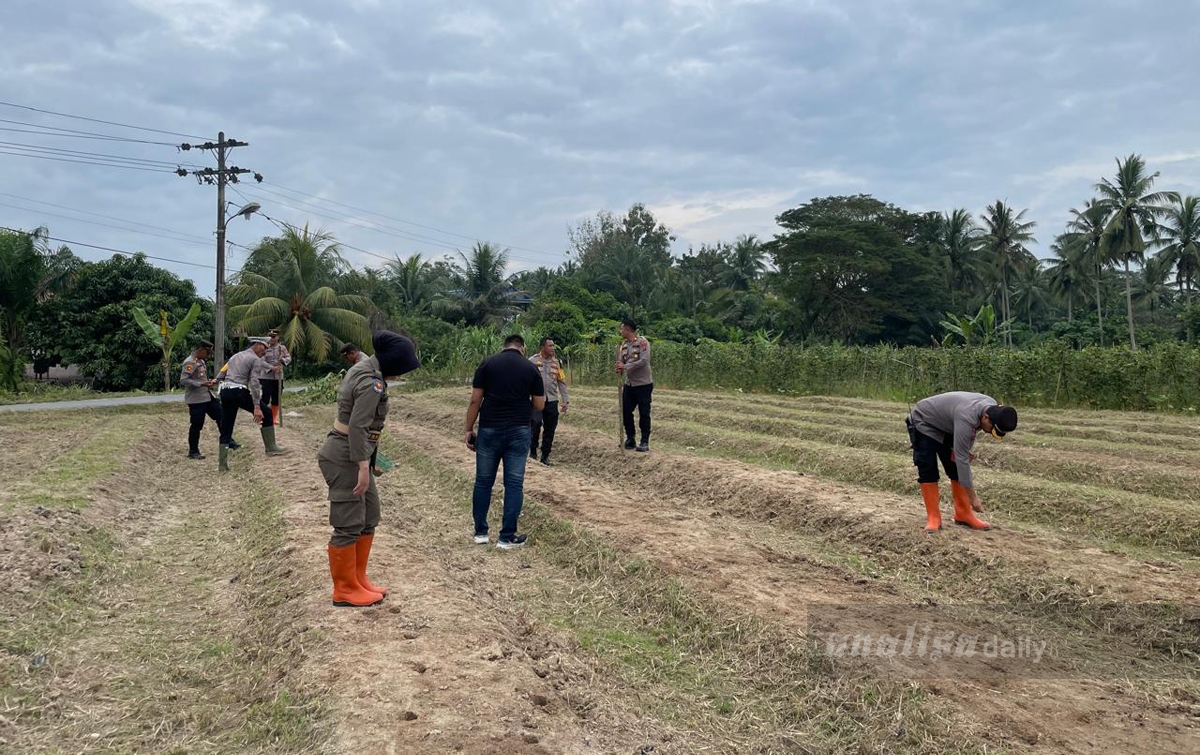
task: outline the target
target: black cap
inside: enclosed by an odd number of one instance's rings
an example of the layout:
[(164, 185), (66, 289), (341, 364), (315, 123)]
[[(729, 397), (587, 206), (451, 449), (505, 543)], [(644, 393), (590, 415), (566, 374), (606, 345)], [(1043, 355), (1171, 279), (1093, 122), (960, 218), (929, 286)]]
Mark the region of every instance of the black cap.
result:
[(417, 356), (415, 344), (408, 337), (389, 331), (382, 330), (373, 332), (372, 343), (380, 369), (384, 377), (393, 377), (402, 375), (421, 367), (420, 361)]
[(342, 346), (340, 350), (340, 354), (344, 355), (348, 354), (352, 351), (359, 351), (359, 348), (355, 344), (351, 343), (347, 343)]
[(197, 345), (197, 349), (204, 349), (211, 350), (214, 348), (214, 344), (212, 342), (205, 340), (201, 340)]
[(998, 405), (987, 408), (986, 413), (994, 428), (998, 436), (1002, 437), (1008, 433), (1016, 429), (1018, 424), (1018, 418), (1017, 411), (1012, 406)]

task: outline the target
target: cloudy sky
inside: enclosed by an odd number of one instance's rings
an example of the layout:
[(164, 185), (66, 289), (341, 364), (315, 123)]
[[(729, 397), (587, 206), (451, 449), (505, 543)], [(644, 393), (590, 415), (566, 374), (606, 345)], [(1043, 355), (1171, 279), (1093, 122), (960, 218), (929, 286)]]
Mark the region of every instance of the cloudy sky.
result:
[[(818, 195), (866, 192), (913, 210), (981, 209), (998, 197), (1030, 210), (1043, 247), (1121, 154), (1143, 153), (1165, 188), (1200, 194), (1200, 98), (1196, 97), (1195, 50), (1200, 34), (1200, 5), (1190, 0), (923, 1), (853, 0), (572, 0), (469, 3), (386, 0), (5, 0), (0, 25), (0, 101), (203, 137), (226, 134), (251, 143), (230, 161), (264, 173), (267, 183), (241, 188), (276, 220), (322, 227), (361, 250), (347, 250), (355, 265), (380, 265), (377, 255), (444, 254), (480, 238), (509, 246), (515, 268), (561, 263), (570, 226), (601, 209), (619, 211), (643, 201), (677, 233), (677, 250), (746, 233), (772, 236), (776, 214)], [(162, 145), (44, 136), (46, 125), (174, 143), (184, 137), (106, 126), (0, 105), (0, 218), (3, 227), (47, 226), (61, 238), (211, 265), (216, 190), (170, 174), (29, 158), (29, 145), (206, 165), (207, 156)], [(274, 230), (266, 219), (232, 224), (230, 241), (248, 245)], [(213, 270), (162, 262), (212, 295)], [(246, 253), (234, 247), (230, 263), (235, 268)], [(106, 254), (76, 246), (90, 260)]]

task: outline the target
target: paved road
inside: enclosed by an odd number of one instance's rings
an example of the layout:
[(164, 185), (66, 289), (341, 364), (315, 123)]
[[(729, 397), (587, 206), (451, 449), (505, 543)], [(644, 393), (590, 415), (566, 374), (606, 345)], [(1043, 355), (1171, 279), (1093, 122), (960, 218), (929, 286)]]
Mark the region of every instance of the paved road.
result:
[[(165, 403), (178, 402), (182, 403), (183, 393), (173, 393), (142, 396), (122, 397), (35, 403), (0, 405), (0, 412), (45, 411), (52, 411), (112, 408), (126, 406)], [(307, 386), (287, 386), (283, 392), (292, 393), (304, 390)]]

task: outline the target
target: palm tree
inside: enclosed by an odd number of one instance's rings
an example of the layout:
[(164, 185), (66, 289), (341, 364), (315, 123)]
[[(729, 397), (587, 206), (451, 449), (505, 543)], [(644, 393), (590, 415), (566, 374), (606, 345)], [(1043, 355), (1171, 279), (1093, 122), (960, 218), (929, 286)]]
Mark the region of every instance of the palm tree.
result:
[(1016, 270), (1013, 277), (1012, 292), (1016, 301), (1024, 310), (1029, 328), (1033, 329), (1033, 310), (1043, 307), (1049, 299), (1049, 288), (1040, 260), (1033, 259)]
[(1124, 264), (1128, 323), (1131, 349), (1136, 350), (1137, 346), (1133, 315), (1132, 278), (1130, 271), (1130, 262), (1142, 263), (1148, 241), (1155, 241), (1160, 237), (1159, 220), (1168, 214), (1167, 203), (1179, 197), (1172, 192), (1150, 192), (1158, 173), (1148, 174), (1142, 157), (1133, 153), (1123, 160), (1118, 159), (1115, 183), (1103, 178), (1095, 187), (1101, 196), (1100, 201), (1108, 216), (1104, 231), (1105, 244), (1110, 258)]
[(342, 342), (368, 343), (370, 339), (369, 316), (374, 306), (366, 296), (339, 293), (343, 275), (351, 269), (331, 235), (322, 231), (310, 232), (306, 226), (303, 230), (287, 227), (282, 236), (265, 239), (252, 250), (248, 261), (227, 291), (231, 321), (244, 331), (261, 333), (273, 328), (280, 328), (282, 340), (294, 356), (323, 363)]
[(1065, 234), (1056, 239), (1050, 248), (1055, 257), (1046, 268), (1047, 283), (1051, 294), (1066, 306), (1068, 323), (1073, 320), (1073, 305), (1086, 283), (1088, 275), (1087, 264), (1082, 253), (1070, 243)]
[(721, 284), (734, 291), (748, 291), (752, 283), (759, 279), (766, 269), (765, 252), (762, 245), (754, 235), (743, 235), (738, 237), (728, 254), (726, 267), (721, 274)]
[(1105, 346), (1102, 285), (1104, 281), (1104, 271), (1110, 262), (1106, 255), (1104, 239), (1107, 211), (1103, 204), (1096, 200), (1089, 200), (1082, 211), (1075, 209), (1071, 209), (1072, 219), (1068, 225), (1067, 232), (1062, 236), (1071, 252), (1078, 255), (1080, 261), (1088, 270), (1088, 276), (1094, 281), (1099, 331), (1100, 347)]
[(1200, 197), (1189, 196), (1181, 199), (1177, 197), (1173, 200), (1161, 229), (1163, 240), (1166, 244), (1159, 254), (1167, 259), (1175, 270), (1177, 283), (1181, 294), (1186, 290), (1189, 303), (1192, 301), (1197, 275), (1200, 275)]
[(460, 261), (452, 266), (454, 279), (451, 287), (437, 303), (443, 314), (457, 315), (465, 319), (469, 325), (499, 325), (512, 318), (517, 312), (516, 300), (520, 293), (512, 284), (512, 276), (507, 273), (508, 252), (486, 242), (477, 242), (471, 249), (470, 254), (459, 252)]
[(975, 223), (968, 210), (959, 208), (941, 215), (938, 224), (938, 241), (948, 261), (949, 286), (954, 310), (958, 309), (958, 292), (965, 290), (969, 291), (977, 289), (981, 283), (977, 263), (982, 231)]
[(28, 233), (17, 233), (0, 230), (0, 335), (14, 352), (22, 350), (25, 344), (24, 335), (27, 322), (35, 307), (69, 285), (82, 262), (65, 246), (51, 252), (48, 242), (48, 228), (40, 227)]
[[(990, 257), (999, 278), (999, 290), (1003, 321), (1008, 322), (1011, 318), (1009, 281), (1016, 271), (1034, 258), (1024, 244), (1035, 240), (1032, 234), (1036, 222), (1023, 220), (1027, 210), (1014, 213), (1013, 209), (998, 199), (995, 204), (988, 207), (983, 217), (985, 233), (982, 240), (982, 248)], [(1005, 332), (1005, 345), (1012, 346), (1011, 332)]]
[(1133, 300), (1146, 308), (1153, 324), (1159, 312), (1170, 306), (1173, 292), (1169, 281), (1173, 266), (1171, 259), (1160, 253), (1146, 259), (1133, 283)]
[(401, 260), (398, 256), (393, 260), (387, 262), (385, 266), (387, 276), (397, 291), (402, 305), (407, 312), (413, 314), (426, 312), (440, 293), (435, 278), (433, 265), (418, 253)]

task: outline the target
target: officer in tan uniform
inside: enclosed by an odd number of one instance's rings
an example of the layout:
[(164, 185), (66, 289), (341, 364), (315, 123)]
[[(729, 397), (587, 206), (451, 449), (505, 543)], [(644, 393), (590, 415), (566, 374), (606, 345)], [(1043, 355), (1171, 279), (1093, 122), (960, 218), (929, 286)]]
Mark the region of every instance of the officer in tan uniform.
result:
[(569, 407), (569, 399), (565, 373), (555, 353), (555, 345), (553, 339), (546, 337), (541, 340), (540, 349), (530, 360), (540, 373), (544, 384), (545, 394), (545, 407), (542, 411), (533, 410), (531, 422), (531, 439), (530, 458), (538, 458), (539, 435), (541, 437), (541, 448), (540, 463), (549, 467), (549, 457), (561, 413), (565, 414)]
[(222, 410), (220, 401), (213, 395), (210, 389), (218, 381), (208, 378), (206, 361), (213, 348), (213, 343), (206, 341), (201, 341), (196, 349), (183, 361), (179, 382), (185, 390), (184, 399), (189, 409), (190, 421), (188, 439), (189, 459), (205, 459), (199, 448), (200, 435), (207, 417), (211, 417), (220, 432), (222, 424)]
[[(650, 364), (650, 343), (639, 334), (635, 322), (627, 318), (620, 327), (621, 343), (617, 350), (616, 372), (623, 375), (624, 383), (622, 394), (622, 416), (626, 439), (623, 448), (640, 452), (649, 452), (648, 442), (651, 428), (651, 404), (653, 388), (653, 379)], [(634, 435), (634, 408), (638, 410), (638, 423), (642, 439), (635, 446)]]
[(263, 358), (272, 371), (263, 374), (260, 379), (262, 392), (261, 401), (263, 412), (272, 414), (273, 426), (281, 426), (280, 411), (280, 394), (283, 377), (283, 370), (285, 366), (290, 365), (292, 359), (286, 346), (281, 343), (278, 330), (271, 329), (268, 333), (269, 340)]
[(277, 444), (273, 417), (269, 411), (264, 413), (262, 409), (262, 376), (271, 373), (272, 369), (263, 358), (267, 346), (260, 342), (254, 342), (248, 348), (233, 355), (222, 369), (223, 378), (221, 392), (223, 423), (221, 442), (223, 446), (231, 447), (233, 431), (239, 410), (244, 410), (252, 413), (256, 422), (261, 426), (261, 434), (265, 450), (268, 455), (280, 455), (286, 453), (286, 449)]
[(330, 571), (333, 583), (333, 606), (345, 607), (375, 605), (387, 595), (388, 590), (370, 583), (366, 570), (376, 527), (380, 520), (380, 502), (371, 466), (388, 410), (387, 380), (416, 370), (420, 365), (413, 342), (406, 337), (389, 331), (377, 331), (372, 338), (375, 355), (358, 362), (347, 371), (339, 389), (336, 421), (318, 453), (318, 463), (329, 489), (331, 537), (327, 548)]

